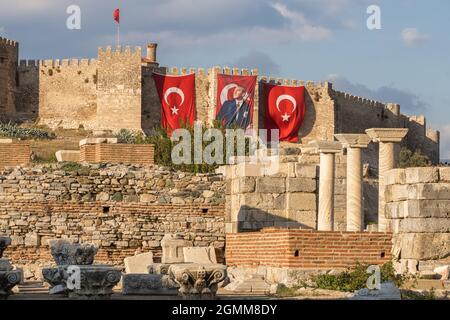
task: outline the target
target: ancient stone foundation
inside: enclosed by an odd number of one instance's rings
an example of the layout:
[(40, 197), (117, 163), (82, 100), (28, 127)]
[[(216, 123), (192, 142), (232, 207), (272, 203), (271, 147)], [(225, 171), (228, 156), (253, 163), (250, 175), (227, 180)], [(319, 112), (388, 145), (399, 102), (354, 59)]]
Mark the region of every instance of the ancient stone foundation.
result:
[(386, 173), (386, 190), (385, 195), (386, 203), (386, 215), (394, 233), (394, 259), (398, 260), (397, 267), (398, 271), (402, 273), (407, 272), (414, 274), (420, 271), (433, 271), (436, 267), (450, 263), (450, 168), (428, 167), (430, 168), (413, 168), (392, 170)]
[(99, 262), (118, 264), (122, 264), (124, 258), (138, 249), (146, 248), (153, 250), (156, 257), (161, 257), (161, 240), (166, 233), (177, 232), (182, 234), (197, 246), (206, 246), (213, 245), (219, 252), (223, 250), (225, 241), (223, 205), (152, 205), (148, 204), (103, 202), (87, 203), (62, 202), (58, 203), (10, 203), (0, 202), (0, 232), (12, 236), (12, 245), (8, 254), (19, 264), (24, 264), (38, 260), (49, 261), (48, 249), (49, 241), (56, 238), (67, 238), (77, 241), (97, 244), (100, 250), (97, 258)]

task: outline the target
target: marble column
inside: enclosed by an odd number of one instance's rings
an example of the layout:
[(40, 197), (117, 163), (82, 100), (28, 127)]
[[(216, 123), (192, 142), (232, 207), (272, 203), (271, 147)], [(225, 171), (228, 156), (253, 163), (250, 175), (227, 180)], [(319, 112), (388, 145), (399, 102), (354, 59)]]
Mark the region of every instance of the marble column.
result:
[(343, 144), (343, 147), (347, 149), (347, 167), (346, 182), (347, 186), (346, 195), (346, 209), (347, 213), (346, 220), (346, 231), (357, 232), (363, 231), (364, 227), (363, 196), (362, 179), (363, 181), (363, 172), (361, 153), (362, 155), (361, 149), (366, 148), (371, 141), (370, 137), (365, 134), (338, 134), (334, 136)]
[(334, 227), (334, 195), (335, 173), (335, 154), (342, 152), (342, 145), (340, 142), (328, 141), (313, 141), (308, 144), (313, 148), (315, 153), (320, 153), (320, 169), (319, 192), (318, 220), (317, 227), (318, 231), (333, 231)]
[(395, 144), (399, 143), (404, 139), (408, 132), (408, 129), (402, 128), (374, 128), (366, 130), (367, 135), (375, 142), (379, 142), (379, 190), (378, 223), (378, 232), (389, 232), (391, 228), (385, 216), (385, 197), (384, 193), (385, 189), (385, 176), (386, 172), (396, 167), (395, 158)]

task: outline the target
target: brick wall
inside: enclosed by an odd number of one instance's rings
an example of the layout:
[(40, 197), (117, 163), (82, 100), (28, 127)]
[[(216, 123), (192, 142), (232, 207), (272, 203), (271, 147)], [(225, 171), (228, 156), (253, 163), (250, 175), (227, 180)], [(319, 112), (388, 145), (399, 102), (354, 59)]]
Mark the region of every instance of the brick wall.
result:
[(352, 266), (358, 262), (372, 264), (382, 264), (388, 262), (391, 256), (391, 241), (392, 235), (387, 233), (360, 233), (338, 232), (320, 232), (308, 230), (265, 229), (261, 232), (234, 234), (226, 234), (226, 264), (232, 267), (256, 267), (260, 266), (271, 267), (280, 267), (304, 269), (325, 269), (344, 268)]
[(154, 145), (142, 144), (144, 145), (122, 144), (98, 144), (94, 145), (84, 145), (80, 147), (80, 161), (90, 163), (116, 163), (148, 165), (154, 164)]
[(47, 265), (52, 263), (49, 253), (48, 240), (58, 238), (69, 238), (83, 242), (97, 244), (100, 249), (96, 262), (110, 263), (119, 265), (123, 263), (123, 258), (134, 254), (137, 249), (152, 250), (157, 258), (161, 256), (160, 241), (166, 233), (181, 233), (196, 246), (214, 246), (217, 250), (219, 257), (223, 257), (223, 249), (225, 244), (224, 225), (224, 205), (192, 204), (181, 205), (97, 202), (91, 203), (67, 202), (0, 202), (0, 234), (11, 236), (13, 244), (4, 255), (19, 265), (43, 260)]
[(26, 165), (30, 163), (30, 158), (31, 152), (30, 145), (25, 143), (0, 143), (0, 170), (7, 166), (13, 166)]

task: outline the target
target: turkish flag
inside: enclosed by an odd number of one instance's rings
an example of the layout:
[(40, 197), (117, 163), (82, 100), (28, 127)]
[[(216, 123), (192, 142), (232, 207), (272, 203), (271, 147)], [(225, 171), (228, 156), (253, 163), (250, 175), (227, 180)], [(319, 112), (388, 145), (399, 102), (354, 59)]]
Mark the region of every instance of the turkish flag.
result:
[(216, 114), (216, 119), (220, 121), (228, 128), (238, 128), (247, 129), (251, 128), (253, 119), (254, 97), (255, 89), (257, 80), (257, 76), (241, 76), (218, 74), (217, 96), (216, 99), (217, 103)]
[(303, 122), (305, 114), (305, 87), (294, 87), (274, 85), (266, 83), (262, 83), (262, 88), (264, 99), (266, 106), (265, 126), (267, 130), (274, 129), (280, 129), (280, 141), (295, 142), (299, 141), (298, 133)]
[(118, 23), (120, 23), (120, 10), (121, 9), (117, 8), (114, 11), (113, 18), (114, 16), (114, 20)]
[(163, 75), (164, 74), (153, 73), (153, 78), (155, 82), (162, 109), (162, 125), (167, 131), (170, 136), (174, 130), (180, 128), (182, 123), (193, 126), (195, 119), (195, 74), (179, 76)]

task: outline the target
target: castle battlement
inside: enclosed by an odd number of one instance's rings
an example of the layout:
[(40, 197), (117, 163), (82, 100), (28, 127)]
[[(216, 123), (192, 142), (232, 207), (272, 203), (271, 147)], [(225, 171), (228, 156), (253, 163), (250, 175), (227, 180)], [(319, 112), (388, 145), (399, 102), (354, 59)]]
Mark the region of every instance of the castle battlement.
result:
[(122, 56), (132, 57), (133, 56), (139, 56), (139, 58), (142, 58), (142, 48), (139, 46), (134, 47), (133, 51), (130, 46), (122, 47), (124, 46), (116, 46), (113, 50), (113, 46), (107, 46), (106, 48), (100, 47), (98, 49), (98, 58), (101, 59), (112, 58)]
[(361, 104), (368, 107), (372, 107), (387, 108), (387, 104), (382, 102), (370, 99), (357, 96), (351, 94), (338, 91), (335, 90), (333, 91), (336, 97), (339, 98), (347, 100), (347, 101), (356, 103)]
[[(200, 76), (206, 75), (206, 72), (204, 68), (196, 68), (190, 67), (192, 68), (180, 67), (171, 67), (164, 70), (166, 70), (166, 74), (171, 75), (187, 75), (191, 74), (202, 75)], [(156, 69), (155, 72), (158, 72)]]
[(0, 44), (7, 45), (5, 46), (10, 46), (16, 48), (18, 48), (19, 44), (19, 43), (13, 40), (12, 40), (5, 38), (0, 37)]
[(427, 125), (426, 124), (426, 117), (424, 115), (421, 115), (417, 116), (409, 116), (408, 118), (410, 122), (415, 122), (423, 126)]
[(20, 60), (19, 63), (19, 67), (38, 67), (40, 64), (40, 60), (36, 60), (30, 59), (32, 60)]
[(96, 65), (98, 61), (97, 59), (81, 59), (74, 58), (70, 59), (66, 59), (58, 60), (60, 59), (52, 60), (43, 60), (39, 61), (39, 66), (44, 67), (50, 68), (71, 67), (84, 67)]

